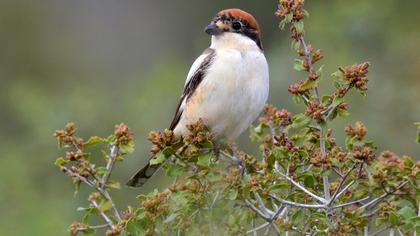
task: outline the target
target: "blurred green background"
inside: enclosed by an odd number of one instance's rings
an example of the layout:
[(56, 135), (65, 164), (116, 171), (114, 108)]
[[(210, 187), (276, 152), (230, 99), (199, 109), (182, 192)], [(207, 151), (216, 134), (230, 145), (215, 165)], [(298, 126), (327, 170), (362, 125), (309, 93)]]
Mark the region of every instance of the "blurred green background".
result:
[[(237, 7), (251, 12), (259, 21), (262, 29), (265, 52), (270, 65), (270, 103), (297, 112), (303, 108), (294, 104), (287, 92), (287, 85), (302, 78), (292, 70), (293, 58), (288, 33), (277, 30), (278, 20), (274, 15), (276, 1), (192, 0), (157, 1), (133, 0), (120, 1), (108, 0), (48, 0), (42, 1), (0, 0), (0, 203), (0, 235), (68, 235), (67, 228), (70, 223), (80, 220), (81, 213), (75, 211), (78, 206), (85, 204), (86, 189), (82, 188), (81, 194), (74, 196), (70, 180), (59, 172), (53, 164), (55, 158), (60, 154), (52, 134), (69, 120), (77, 123), (80, 135), (107, 135), (112, 132), (114, 124), (124, 122), (132, 128), (136, 137), (136, 151), (127, 161), (119, 165), (114, 174), (115, 179), (125, 182), (135, 169), (146, 162), (150, 145), (146, 139), (148, 131), (164, 129), (170, 122), (190, 64), (209, 44), (209, 36), (203, 33), (203, 29), (215, 13), (224, 8)], [(382, 0), (324, 1), (307, 1), (310, 18), (306, 23), (307, 40), (325, 52), (325, 81), (328, 86), (329, 75), (339, 66), (367, 60), (371, 62), (369, 92), (366, 98), (353, 94), (349, 98), (351, 118), (333, 123), (339, 142), (342, 143), (343, 125), (358, 120), (365, 121), (371, 139), (375, 140), (380, 150), (387, 149), (419, 158), (420, 150), (414, 141), (416, 132), (413, 122), (420, 120), (420, 30), (418, 26), (420, 1)], [(124, 189), (115, 193), (115, 199), (120, 206), (131, 204), (136, 205), (135, 195), (165, 184), (161, 177), (156, 177), (141, 190)], [(248, 144), (245, 133), (239, 143), (239, 147), (252, 152), (255, 147)]]

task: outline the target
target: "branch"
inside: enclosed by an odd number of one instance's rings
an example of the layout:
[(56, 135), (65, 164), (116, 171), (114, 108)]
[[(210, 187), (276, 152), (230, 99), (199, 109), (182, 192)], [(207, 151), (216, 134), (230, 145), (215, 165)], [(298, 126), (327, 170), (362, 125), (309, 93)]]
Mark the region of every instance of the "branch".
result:
[(270, 222), (266, 222), (264, 223), (259, 226), (247, 231), (246, 234), (249, 234), (257, 232), (257, 231), (266, 227), (270, 224)]
[(81, 227), (76, 230), (80, 231), (85, 231), (91, 229), (101, 229), (109, 227), (109, 225), (108, 224), (105, 224), (101, 225), (91, 226), (85, 227)]
[(325, 209), (326, 207), (325, 205), (311, 204), (304, 204), (290, 201), (286, 200), (283, 199), (278, 197), (274, 194), (269, 194), (269, 196), (273, 198), (275, 200), (285, 205), (287, 205), (297, 207), (308, 208)]
[[(303, 48), (304, 56), (308, 64), (309, 68), (309, 72), (312, 71), (313, 71), (312, 63), (312, 59), (310, 53), (303, 37), (303, 35), (302, 34), (299, 38), (299, 40)], [(314, 93), (318, 101), (319, 103), (320, 101), (320, 97), (319, 93), (318, 88), (317, 86), (314, 86)]]
[(274, 212), (265, 207), (265, 205), (262, 199), (258, 193), (254, 191), (254, 193), (253, 191), (255, 197), (259, 204), (260, 209), (262, 209), (265, 213), (266, 214), (270, 215), (274, 215)]
[(369, 196), (361, 199), (360, 199), (345, 203), (339, 205), (333, 206), (334, 210), (336, 208), (339, 208), (351, 205), (356, 204), (369, 199), (370, 198)]
[(349, 183), (341, 192), (339, 192), (342, 187), (344, 184), (347, 178), (354, 169), (356, 168), (357, 164), (354, 164), (352, 168), (346, 173), (339, 184), (339, 185), (336, 189), (332, 197), (328, 203), (328, 205), (331, 205), (335, 199), (339, 197), (355, 182), (354, 180)]
[(90, 187), (94, 187), (94, 184), (88, 179), (82, 176), (75, 172), (74, 172), (66, 167), (62, 166), (64, 167), (61, 167), (61, 170), (67, 174), (71, 177), (75, 177), (79, 180), (83, 182)]
[(266, 216), (263, 212), (254, 206), (248, 199), (244, 198), (244, 200), (247, 206), (251, 208), (254, 212), (261, 216), (264, 220), (269, 221), (270, 219), (270, 218)]
[[(99, 192), (100, 192), (103, 197), (107, 200), (111, 202), (111, 206), (114, 212), (115, 217), (120, 221), (122, 219), (112, 199), (109, 194), (103, 187), (97, 186), (98, 185), (92, 182), (88, 179), (72, 171), (66, 167), (62, 166), (64, 167), (61, 167), (62, 171), (66, 172), (69, 175), (76, 178), (84, 183), (90, 187), (94, 188)], [(101, 185), (100, 183), (97, 184)]]
[(395, 190), (391, 192), (387, 192), (380, 196), (361, 206), (361, 208), (367, 208), (371, 206), (371, 205), (375, 205), (381, 201), (388, 196), (394, 193), (400, 189), (401, 188), (408, 183), (408, 181), (404, 181), (406, 182), (401, 183)]
[(288, 176), (282, 173), (277, 169), (279, 168), (275, 168), (276, 173), (277, 173), (288, 180), (295, 186), (303, 191), (318, 201), (322, 203), (327, 203), (326, 199), (322, 198), (311, 192), (310, 191)]
[(90, 200), (90, 201), (93, 205), (94, 207), (98, 209), (99, 212), (102, 217), (107, 223), (111, 228), (114, 228), (115, 226), (111, 220), (99, 207), (98, 203), (94, 200)]
[(109, 170), (105, 173), (100, 181), (100, 187), (105, 187), (105, 186), (108, 181), (116, 159), (117, 158), (119, 153), (119, 149), (114, 142), (111, 146), (110, 151), (110, 156), (106, 166), (106, 169)]

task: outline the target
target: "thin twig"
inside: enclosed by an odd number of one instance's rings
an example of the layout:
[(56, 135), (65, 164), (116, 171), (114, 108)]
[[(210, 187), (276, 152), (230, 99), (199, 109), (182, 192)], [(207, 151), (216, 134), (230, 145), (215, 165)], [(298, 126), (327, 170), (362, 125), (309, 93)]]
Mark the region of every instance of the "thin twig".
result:
[[(303, 35), (302, 34), (299, 38), (299, 40), (303, 48), (304, 56), (308, 64), (309, 70), (310, 73), (313, 70), (312, 65), (312, 59), (310, 53), (303, 37)], [(317, 86), (314, 86), (314, 92), (316, 97), (318, 101), (319, 103), (320, 101), (320, 97), (319, 93), (318, 88)]]
[(94, 185), (91, 181), (77, 173), (72, 171), (66, 167), (61, 167), (61, 170), (65, 172), (71, 177), (75, 177), (81, 181), (83, 182), (90, 187), (93, 187)]
[(264, 214), (261, 210), (255, 207), (248, 199), (244, 199), (245, 202), (248, 207), (250, 207), (250, 208), (264, 219), (268, 221), (270, 220), (270, 218)]
[(257, 231), (266, 227), (270, 224), (270, 222), (266, 222), (264, 223), (259, 226), (247, 231), (246, 234), (256, 233)]
[(85, 227), (81, 227), (76, 230), (80, 231), (85, 231), (91, 229), (100, 229), (109, 227), (109, 225), (108, 224), (105, 224), (101, 225), (91, 226)]
[(276, 234), (280, 236), (281, 234), (280, 230), (277, 225), (273, 222), (271, 222), (271, 224), (274, 229), (276, 233)]
[(368, 236), (374, 236), (380, 233), (381, 233), (387, 229), (388, 228), (385, 228), (378, 230)]
[(339, 208), (351, 205), (356, 204), (369, 199), (370, 198), (369, 196), (358, 200), (357, 200), (345, 203), (339, 205), (333, 206), (334, 210), (336, 208)]
[(339, 192), (342, 187), (344, 184), (346, 180), (352, 171), (356, 168), (356, 163), (351, 169), (347, 171), (347, 172), (344, 176), (340, 182), (333, 195), (328, 203), (328, 205), (331, 205), (336, 198), (340, 197), (340, 195), (346, 191), (355, 181), (354, 180), (343, 189), (343, 191)]
[(340, 171), (333, 167), (332, 170), (342, 179), (344, 176), (343, 175)]
[(210, 209), (212, 209), (216, 203), (218, 199), (220, 194), (220, 190), (219, 189), (216, 193), (214, 198), (210, 206)]
[(262, 209), (262, 212), (263, 210), (265, 214), (269, 215), (273, 215), (274, 213), (274, 212), (265, 207), (265, 205), (262, 199), (258, 193), (254, 191), (253, 193), (255, 197), (258, 202), (260, 209)]
[(375, 205), (379, 202), (381, 201), (389, 195), (393, 194), (394, 193), (400, 189), (401, 188), (408, 183), (408, 181), (404, 181), (406, 182), (401, 183), (395, 190), (391, 192), (387, 192), (380, 196), (363, 205), (363, 206), (360, 207), (363, 208), (367, 208), (371, 206), (371, 205)]
[(107, 200), (111, 202), (111, 206), (113, 210), (114, 214), (118, 220), (119, 221), (123, 220), (122, 219), (120, 215), (118, 210), (117, 209), (115, 204), (108, 192), (104, 189), (99, 187), (97, 189)]
[(119, 149), (117, 145), (114, 142), (111, 146), (110, 150), (110, 154), (109, 159), (107, 163), (106, 168), (108, 171), (105, 173), (100, 181), (100, 186), (103, 187), (105, 186), (108, 181), (116, 159), (117, 158), (119, 153)]
[(286, 200), (283, 199), (278, 197), (274, 194), (270, 194), (268, 195), (277, 201), (285, 205), (293, 206), (295, 207), (310, 208), (323, 209), (327, 207), (325, 205), (313, 204), (304, 204), (290, 201)]
[(277, 173), (288, 180), (289, 181), (295, 186), (303, 191), (318, 201), (322, 203), (327, 203), (326, 199), (322, 198), (311, 192), (310, 191), (288, 176), (282, 173), (276, 168), (275, 169), (276, 173)]
[[(348, 189), (349, 188), (357, 181), (353, 180), (349, 183), (349, 184), (344, 187), (337, 195), (335, 199), (339, 198), (341, 195), (345, 193)], [(331, 202), (332, 204), (333, 199)]]
[(115, 226), (111, 220), (100, 208), (98, 204), (95, 200), (90, 200), (91, 204), (92, 203), (94, 207), (98, 209), (99, 212), (102, 217), (107, 223), (111, 228), (114, 228)]
[(97, 186), (98, 185), (91, 182), (91, 181), (84, 177), (72, 171), (66, 167), (62, 167), (62, 170), (66, 172), (71, 176), (73, 176), (75, 177), (90, 187), (94, 188), (99, 192), (100, 192), (103, 197), (107, 200), (111, 202), (111, 206), (114, 212), (115, 216), (119, 221), (122, 219), (114, 203), (109, 194), (104, 188)]

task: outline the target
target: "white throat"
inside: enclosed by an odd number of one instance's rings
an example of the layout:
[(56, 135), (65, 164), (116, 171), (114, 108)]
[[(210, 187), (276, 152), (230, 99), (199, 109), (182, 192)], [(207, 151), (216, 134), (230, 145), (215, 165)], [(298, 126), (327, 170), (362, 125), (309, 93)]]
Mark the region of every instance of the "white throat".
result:
[(236, 33), (226, 32), (222, 34), (217, 36), (213, 36), (212, 35), (210, 48), (217, 49), (235, 49), (243, 51), (244, 50), (260, 50), (256, 43), (253, 40), (246, 36)]

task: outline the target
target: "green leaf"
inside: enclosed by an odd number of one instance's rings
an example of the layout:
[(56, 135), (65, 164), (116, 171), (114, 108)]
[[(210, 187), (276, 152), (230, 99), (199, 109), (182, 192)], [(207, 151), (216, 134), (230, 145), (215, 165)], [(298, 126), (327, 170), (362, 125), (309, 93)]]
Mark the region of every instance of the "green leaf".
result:
[[(280, 147), (274, 147), (274, 149), (272, 151), (272, 155), (269, 156), (273, 156), (275, 158), (283, 158), (288, 156), (286, 150), (285, 152), (284, 148)], [(269, 163), (267, 164), (273, 165), (275, 160), (275, 159), (271, 160), (268, 160)]]
[(315, 233), (314, 236), (327, 236), (327, 233), (323, 231), (319, 231)]
[(335, 78), (333, 79), (343, 79), (344, 75), (341, 71), (337, 71), (333, 73), (330, 75)]
[(140, 201), (145, 201), (147, 198), (147, 196), (143, 194), (139, 195), (135, 198), (138, 199)]
[(121, 153), (126, 154), (130, 154), (134, 152), (134, 142), (130, 142), (127, 144), (121, 145), (120, 148)]
[(93, 136), (89, 138), (83, 145), (84, 147), (93, 146), (95, 145), (106, 141), (107, 140), (97, 136)]
[(404, 207), (398, 211), (399, 214), (406, 220), (407, 220), (413, 217), (416, 217), (416, 215), (412, 208), (411, 208), (407, 206)]
[(301, 113), (300, 114), (294, 115), (292, 118), (293, 125), (292, 123), (291, 127), (296, 129), (301, 128), (310, 124), (311, 120), (312, 119), (308, 117)]
[(414, 165), (413, 159), (411, 157), (407, 156), (403, 156), (403, 162), (406, 168), (407, 168), (411, 169)]
[(131, 235), (143, 235), (144, 233), (144, 231), (141, 225), (141, 224), (134, 219), (130, 219), (126, 224), (125, 230)]
[(315, 85), (316, 81), (308, 79), (306, 79), (301, 85), (300, 83), (299, 90), (300, 91), (304, 91), (312, 89), (313, 86)]
[(299, 226), (303, 224), (304, 222), (304, 213), (302, 209), (300, 209), (296, 211), (292, 216), (292, 221), (293, 225)]
[(81, 183), (81, 181), (79, 180), (75, 180), (77, 181), (74, 181), (75, 188), (74, 195), (77, 195), (80, 189)]
[(104, 212), (109, 211), (112, 207), (112, 202), (108, 200), (103, 200), (105, 201), (101, 201), (101, 203), (100, 203), (98, 208), (99, 208), (100, 211)]
[(235, 189), (230, 189), (228, 193), (228, 196), (227, 196), (229, 200), (233, 200), (232, 201), (236, 199), (238, 195), (238, 191)]
[(81, 231), (83, 233), (81, 234), (88, 235), (96, 233), (96, 230), (91, 228), (86, 228), (88, 229)]
[(216, 173), (212, 171), (213, 172), (209, 172), (207, 175), (207, 179), (211, 182), (215, 182), (219, 181), (223, 179), (223, 175), (221, 173), (217, 172)]
[(324, 177), (329, 176), (330, 175), (332, 171), (329, 169), (322, 169), (320, 173), (321, 176)]
[(325, 103), (333, 98), (331, 97), (333, 96), (327, 95), (323, 95), (321, 98), (321, 102), (324, 103)]
[(55, 165), (59, 167), (61, 167), (67, 164), (69, 161), (64, 159), (63, 157), (60, 157), (55, 160)]
[(166, 159), (166, 158), (162, 151), (161, 151), (157, 153), (155, 157), (152, 158), (149, 162), (150, 165), (157, 165), (163, 163)]
[(285, 16), (281, 21), (279, 25), (279, 28), (282, 30), (284, 30), (285, 26), (292, 21), (293, 17), (293, 13), (292, 12), (286, 15)]
[(90, 213), (87, 212), (87, 214), (86, 212), (82, 218), (82, 222), (80, 223), (87, 225), (88, 225), (89, 221), (88, 223), (89, 219)]
[(109, 179), (106, 185), (108, 187), (116, 189), (121, 189), (121, 183), (116, 181), (110, 180)]
[(209, 152), (199, 156), (198, 159), (198, 160), (197, 164), (201, 166), (205, 166), (207, 167), (209, 166), (211, 162), (212, 154), (213, 153)]
[(297, 59), (295, 59), (294, 62), (294, 69), (297, 71), (303, 71), (305, 69), (303, 65), (303, 60)]
[(170, 147), (166, 147), (166, 148), (162, 150), (162, 154), (163, 153), (165, 157), (169, 157), (173, 155), (174, 153), (175, 155), (175, 151), (174, 149)]
[(347, 110), (341, 109), (337, 109), (337, 113), (340, 117), (344, 118), (349, 116), (350, 114)]
[(386, 221), (387, 223), (387, 219), (385, 218), (376, 218), (375, 223), (376, 226), (379, 226), (385, 223)]
[(389, 218), (389, 222), (393, 225), (395, 226), (398, 225), (399, 219), (398, 220), (398, 215), (391, 211), (389, 213), (388, 211)]
[(313, 188), (315, 184), (316, 180), (316, 179), (313, 175), (308, 173), (309, 174), (305, 174), (304, 179), (304, 183), (306, 187), (308, 187)]
[(171, 165), (167, 168), (166, 173), (166, 175), (170, 177), (176, 177), (182, 174), (182, 173), (184, 169), (185, 168), (181, 165), (177, 163)]
[(299, 104), (302, 102), (302, 99), (300, 95), (294, 94), (293, 94), (292, 98), (294, 102), (294, 103)]
[(292, 50), (297, 51), (300, 49), (300, 45), (301, 45), (300, 41), (292, 40), (291, 47)]
[(303, 34), (304, 32), (304, 25), (303, 21), (298, 21), (293, 23), (298, 33), (299, 33)]
[(418, 131), (417, 136), (416, 142), (420, 144), (420, 131), (419, 133)]
[(108, 169), (106, 167), (100, 166), (94, 169), (96, 170), (96, 171), (99, 176), (102, 176), (106, 173), (108, 173)]
[(331, 105), (333, 108), (334, 109), (344, 101), (344, 98), (339, 96), (335, 96), (333, 99), (333, 101)]
[(263, 130), (263, 124), (260, 124), (254, 128), (253, 131), (258, 134), (262, 134)]

